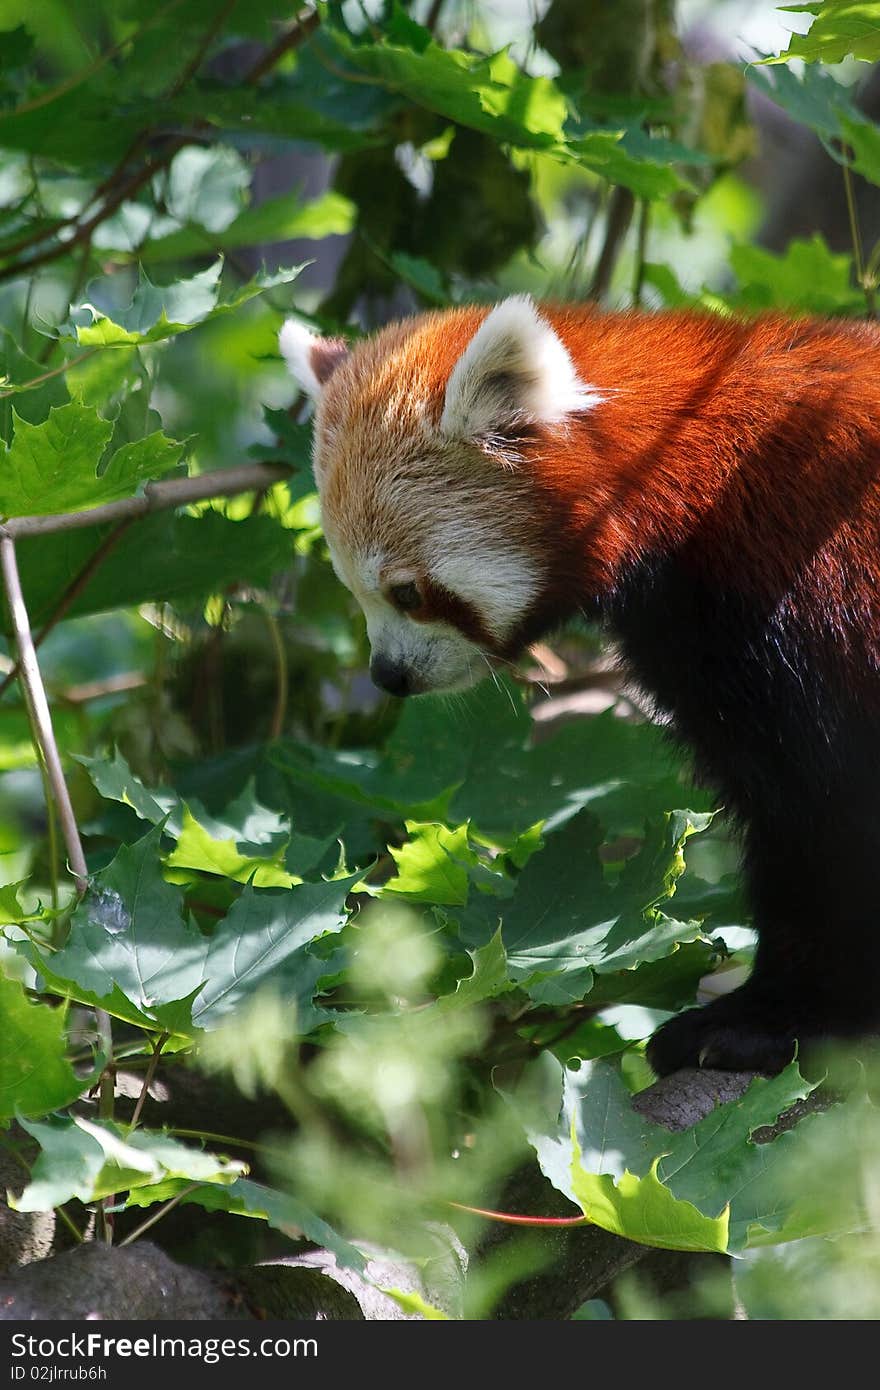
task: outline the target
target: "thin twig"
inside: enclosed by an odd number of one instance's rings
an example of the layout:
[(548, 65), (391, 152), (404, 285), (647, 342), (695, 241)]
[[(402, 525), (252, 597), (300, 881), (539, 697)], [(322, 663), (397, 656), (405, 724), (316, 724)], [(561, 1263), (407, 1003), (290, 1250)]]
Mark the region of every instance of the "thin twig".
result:
[[(37, 752), (44, 762), (67, 851), (68, 860), (79, 895), (85, 894), (88, 884), (88, 872), (77, 825), (64, 776), (42, 677), (32, 639), (29, 618), (22, 591), (14, 540), (4, 528), (0, 528), (0, 563), (18, 655), (21, 683), (27, 705), (33, 719)], [(112, 1117), (114, 1087), (112, 1069), (106, 1068), (100, 1081), (100, 1107), (102, 1116)], [(95, 1018), (105, 1055), (112, 1059), (112, 1034), (109, 1014), (97, 1008)], [(99, 1220), (105, 1239), (110, 1240), (111, 1226), (103, 1205), (99, 1210)]]
[(264, 609), (264, 616), (267, 624), (276, 661), (277, 679), (276, 699), (269, 731), (269, 740), (273, 741), (279, 737), (283, 731), (288, 701), (288, 666), (287, 655), (280, 627), (274, 615)]
[(55, 87), (14, 108), (0, 112), (0, 126), (5, 119), (14, 119), (43, 107), (91, 79), (108, 62), (182, 4), (185, 0), (168, 0), (168, 2), (145, 20), (133, 34), (128, 34), (99, 55), (91, 64), (66, 78)]
[[(58, 623), (64, 618), (75, 600), (85, 588), (97, 569), (133, 523), (134, 518), (127, 518), (122, 521), (108, 534), (67, 586), (47, 619), (34, 639), (34, 649), (38, 649)], [(18, 676), (21, 664), (17, 661), (0, 684), (0, 698)]]
[(194, 1182), (189, 1184), (174, 1197), (164, 1204), (154, 1213), (119, 1242), (119, 1248), (133, 1243), (168, 1213), (182, 1200), (204, 1184)]
[[(78, 246), (88, 246), (96, 228), (109, 218), (127, 198), (132, 196), (172, 160), (175, 154), (189, 142), (192, 132), (166, 137), (165, 149), (149, 156), (143, 166), (118, 183), (129, 161), (153, 138), (160, 138), (154, 128), (140, 132), (130, 144), (110, 174), (91, 194), (87, 203), (78, 212), (44, 227), (0, 248), (0, 257), (8, 262), (0, 269), (0, 281), (14, 278), (60, 259)], [(321, 23), (317, 13), (310, 13), (282, 35), (245, 75), (244, 82), (252, 85), (273, 68), (285, 53), (301, 45)], [(75, 228), (69, 237), (24, 260), (9, 260), (19, 252), (49, 239), (68, 227)], [(197, 55), (202, 59), (217, 31), (213, 22)], [(104, 199), (89, 218), (82, 222), (84, 214), (102, 198)], [(206, 129), (210, 122), (197, 120), (191, 131)], [(163, 99), (168, 99), (179, 91), (178, 79)], [(185, 81), (189, 81), (195, 74), (187, 65)]]
[(291, 28), (283, 32), (279, 38), (251, 68), (245, 75), (244, 81), (249, 84), (254, 84), (274, 68), (285, 53), (301, 45), (320, 25), (320, 17), (316, 11), (305, 14), (295, 21)]
[(69, 686), (60, 690), (60, 698), (68, 704), (76, 705), (141, 688), (147, 684), (147, 678), (142, 671), (127, 671), (102, 679)]
[[(98, 1088), (99, 1106), (99, 1116), (104, 1120), (112, 1123), (114, 1118), (116, 1086), (116, 1069), (113, 1057), (113, 1042), (110, 1015), (102, 1009), (95, 1009), (95, 1016), (102, 1049), (107, 1060), (101, 1075)], [(108, 1245), (112, 1244), (114, 1225), (111, 1209), (115, 1204), (115, 1194), (108, 1194), (97, 1205), (97, 1225), (99, 1234)]]
[(62, 1205), (54, 1208), (56, 1216), (60, 1218), (62, 1222), (67, 1228), (70, 1234), (78, 1244), (84, 1243), (84, 1236)]
[(47, 698), (33, 643), (28, 615), (22, 591), (13, 536), (4, 526), (0, 531), (0, 562), (19, 659), (21, 685), (33, 710), (38, 739), (45, 761), (53, 798), (57, 807), (69, 863), (80, 895), (85, 892), (88, 884), (88, 871), (52, 725)]
[(130, 1130), (134, 1130), (137, 1126), (160, 1060), (162, 1050), (170, 1035), (164, 1031), (153, 1044), (153, 1052), (143, 1081), (142, 1088), (134, 1109), (129, 1126)]
[(842, 168), (853, 253), (856, 279), (864, 294), (868, 311), (871, 316), (875, 316), (876, 310), (874, 286), (869, 283), (864, 264), (862, 242), (854, 193), (851, 169), (845, 152), (845, 156)]
[(210, 23), (190, 60), (166, 92), (164, 99), (168, 100), (178, 95), (188, 83), (197, 73), (211, 45), (222, 26), (235, 8), (239, 0), (225, 0)]
[[(32, 731), (32, 740), (37, 751), (37, 757), (43, 789), (44, 800), (46, 805), (51, 903), (53, 914), (58, 914), (59, 900), (58, 882), (59, 874), (58, 838), (57, 818), (46, 767), (35, 731)], [(56, 915), (52, 923), (52, 946), (60, 947), (59, 933), (60, 921)], [(17, 662), (14, 670), (17, 675), (18, 667)]]
[(635, 307), (640, 307), (644, 278), (647, 238), (650, 216), (650, 202), (648, 198), (641, 198), (640, 201), (636, 240), (635, 259), (632, 288), (632, 300)]
[(3, 531), (11, 540), (112, 523), (202, 501), (267, 488), (290, 477), (290, 469), (281, 464), (253, 463), (184, 478), (146, 484), (142, 495), (102, 505), (86, 511), (11, 518), (3, 525)]
[(74, 368), (103, 349), (103, 344), (89, 349), (77, 357), (67, 361), (57, 367), (45, 372), (26, 382), (15, 385), (12, 389), (0, 390), (0, 400), (34, 389), (63, 373)]
[(435, 31), (445, 0), (433, 0), (431, 7), (425, 22), (425, 27), (433, 34)]
[(608, 203), (605, 236), (602, 248), (597, 262), (589, 292), (589, 298), (596, 300), (601, 299), (609, 287), (615, 265), (624, 239), (630, 224), (634, 208), (634, 197), (628, 189), (618, 185), (613, 188)]

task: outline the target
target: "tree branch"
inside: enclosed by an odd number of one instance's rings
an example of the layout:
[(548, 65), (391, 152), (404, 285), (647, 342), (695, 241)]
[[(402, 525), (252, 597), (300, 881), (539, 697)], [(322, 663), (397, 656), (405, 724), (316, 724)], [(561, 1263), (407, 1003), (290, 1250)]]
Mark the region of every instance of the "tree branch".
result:
[(589, 290), (589, 299), (600, 300), (608, 289), (616, 262), (631, 221), (635, 205), (633, 194), (627, 189), (619, 185), (613, 188), (608, 202), (605, 237)]
[(283, 465), (255, 463), (185, 478), (147, 484), (141, 495), (95, 507), (87, 511), (11, 518), (3, 525), (3, 533), (12, 540), (134, 519), (159, 511), (187, 505), (197, 502), (266, 488), (290, 476), (290, 469)]
[[(10, 261), (0, 269), (0, 282), (59, 260), (77, 246), (87, 244), (98, 226), (112, 216), (124, 200), (134, 194), (171, 161), (174, 156), (191, 138), (192, 132), (168, 136), (161, 155), (148, 158), (143, 166), (117, 184), (130, 160), (152, 137), (148, 128), (136, 137), (107, 178), (94, 190), (87, 204), (75, 214), (63, 218), (0, 249), (0, 255), (5, 259), (30, 246), (46, 240), (68, 227), (74, 228), (69, 237), (22, 261)], [(321, 23), (317, 12), (307, 12), (278, 39), (244, 76), (244, 82), (252, 86), (274, 67), (285, 53), (301, 45)], [(196, 54), (166, 94), (165, 100), (171, 99), (195, 76), (208, 48), (238, 0), (227, 0), (210, 25)], [(81, 222), (82, 215), (101, 198), (105, 199), (91, 216)], [(192, 130), (207, 129), (208, 121), (197, 121)], [(172, 0), (171, 9), (181, 0)]]
[(54, 800), (58, 811), (70, 866), (80, 895), (87, 890), (88, 871), (52, 725), (47, 698), (32, 639), (29, 620), (20, 582), (14, 539), (5, 528), (0, 528), (0, 561), (19, 658), (20, 675), (26, 698), (31, 709)]
[(245, 73), (244, 82), (253, 85), (275, 67), (282, 56), (302, 44), (320, 25), (320, 17), (317, 12), (306, 12), (288, 29), (283, 32), (279, 38), (253, 66)]
[[(34, 640), (34, 649), (37, 650), (57, 624), (63, 619), (75, 599), (83, 590), (92, 576), (106, 557), (133, 523), (134, 518), (128, 518), (119, 523), (115, 529), (108, 534), (67, 586)], [(20, 671), (20, 661), (17, 661), (0, 684), (0, 698), (18, 676)]]

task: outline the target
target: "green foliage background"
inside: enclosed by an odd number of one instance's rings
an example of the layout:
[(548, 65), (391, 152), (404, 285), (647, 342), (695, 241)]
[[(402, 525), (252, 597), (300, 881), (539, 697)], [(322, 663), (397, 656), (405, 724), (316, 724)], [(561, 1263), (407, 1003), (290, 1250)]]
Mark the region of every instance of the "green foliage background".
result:
[[(880, 255), (853, 220), (851, 250), (832, 250), (816, 235), (773, 252), (756, 243), (761, 215), (747, 87), (815, 135), (839, 170), (839, 203), (855, 210), (854, 175), (880, 185), (880, 130), (857, 101), (864, 63), (880, 60), (880, 3), (800, 6), (803, 33), (768, 63), (698, 62), (683, 49), (671, 0), (627, 0), (614, 6), (554, 0), (536, 21), (513, 4), (323, 3), (295, 18), (280, 1), (0, 0), (0, 510), (5, 518), (82, 512), (138, 494), (146, 484), (262, 460), (291, 470), (271, 487), (114, 526), (88, 523), (17, 544), (31, 626), (48, 628), (39, 654), (89, 865), (89, 891), (78, 900), (18, 684), (8, 680), (0, 700), (0, 1140), (29, 1170), (12, 1203), (22, 1210), (60, 1209), (78, 1231), (97, 1203), (105, 1232), (137, 1233), (140, 1208), (199, 1207), (212, 1260), (234, 1261), (238, 1239), (210, 1215), (226, 1212), (323, 1245), (360, 1270), (363, 1240), (428, 1259), (443, 1225), (472, 1240), (481, 1221), (451, 1206), (493, 1207), (515, 1166), (532, 1161), (591, 1223), (655, 1247), (737, 1255), (736, 1296), (757, 1317), (878, 1315), (880, 1295), (874, 1178), (880, 1138), (869, 1078), (847, 1072), (835, 1097), (768, 1144), (757, 1133), (816, 1088), (792, 1067), (674, 1137), (636, 1115), (629, 1096), (650, 1081), (643, 1041), (714, 972), (747, 967), (752, 941), (722, 820), (649, 716), (629, 706), (545, 726), (530, 715), (541, 681), (492, 683), (456, 700), (393, 705), (369, 691), (363, 621), (327, 564), (309, 466), (309, 421), (277, 356), (276, 331), (290, 309), (321, 327), (356, 334), (404, 312), (519, 292), (734, 312), (872, 313)], [(227, 1118), (183, 1131), (146, 1098), (153, 1081), (186, 1073), (270, 1102), (274, 1138), (262, 1146)], [(488, 1317), (505, 1281), (528, 1277), (527, 1262), (487, 1282), (478, 1263), (457, 1290), (458, 1313)], [(565, 632), (556, 646), (573, 684), (597, 670), (597, 634)], [(711, 1295), (663, 1308), (633, 1286), (615, 1305), (620, 1316), (697, 1316)], [(132, 1105), (105, 1083), (120, 1071), (134, 1078)]]

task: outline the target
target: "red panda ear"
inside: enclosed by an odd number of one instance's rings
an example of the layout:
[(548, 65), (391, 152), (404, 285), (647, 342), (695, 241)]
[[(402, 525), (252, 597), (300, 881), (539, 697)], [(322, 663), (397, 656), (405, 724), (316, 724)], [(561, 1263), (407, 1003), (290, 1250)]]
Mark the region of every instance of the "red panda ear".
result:
[(570, 413), (587, 409), (600, 399), (597, 393), (580, 380), (568, 352), (549, 322), (542, 317), (530, 296), (522, 295), (507, 299), (490, 311), (452, 370), (446, 390), (440, 425), (442, 432), (457, 438), (475, 438), (500, 433), (524, 423), (557, 423)]
[(294, 319), (288, 319), (283, 325), (279, 334), (279, 346), (293, 377), (300, 386), (313, 400), (317, 400), (330, 377), (339, 364), (349, 356), (348, 345), (341, 338), (323, 338), (313, 334), (307, 326)]

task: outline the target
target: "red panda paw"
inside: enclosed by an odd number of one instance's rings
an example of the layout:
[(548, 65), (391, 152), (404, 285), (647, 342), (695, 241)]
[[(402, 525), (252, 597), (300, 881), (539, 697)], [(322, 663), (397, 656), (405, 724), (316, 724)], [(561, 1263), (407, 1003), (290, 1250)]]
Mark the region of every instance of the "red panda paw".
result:
[(647, 1048), (647, 1060), (658, 1077), (686, 1068), (711, 1068), (734, 1071), (752, 1071), (772, 1076), (783, 1070), (810, 1039), (810, 1029), (794, 1023), (790, 1015), (779, 1003), (756, 998), (743, 988), (702, 1007), (690, 1009), (664, 1023), (652, 1037)]

